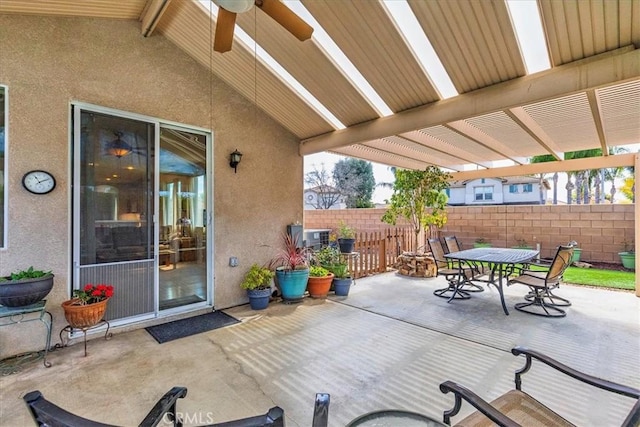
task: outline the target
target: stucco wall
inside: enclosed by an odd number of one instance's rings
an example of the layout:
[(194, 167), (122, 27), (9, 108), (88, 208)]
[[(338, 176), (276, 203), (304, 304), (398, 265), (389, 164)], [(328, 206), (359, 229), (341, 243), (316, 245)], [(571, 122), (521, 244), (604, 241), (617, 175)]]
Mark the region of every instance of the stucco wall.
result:
[[(507, 247), (516, 245), (518, 239), (523, 239), (533, 246), (538, 242), (541, 246), (541, 257), (552, 257), (557, 246), (573, 240), (577, 241), (582, 251), (581, 261), (620, 263), (618, 252), (625, 250), (623, 241), (634, 242), (634, 205), (602, 204), (604, 205), (554, 205), (447, 207), (448, 222), (441, 231), (442, 236), (456, 235), (463, 247), (470, 248), (476, 238), (483, 237), (497, 247)], [(304, 228), (335, 228), (341, 219), (359, 231), (373, 231), (390, 227), (380, 220), (386, 209), (346, 209), (333, 211), (321, 210), (305, 211)]]
[[(215, 308), (223, 308), (246, 302), (245, 292), (238, 287), (243, 275), (252, 262), (265, 263), (273, 254), (272, 248), (288, 222), (302, 221), (303, 166), (295, 137), (260, 111), (256, 114), (248, 101), (161, 36), (142, 38), (138, 22), (131, 21), (73, 18), (52, 18), (0, 15), (0, 83), (7, 85), (9, 92), (9, 216), (8, 248), (0, 251), (0, 276), (30, 265), (55, 272), (55, 285), (46, 305), (54, 317), (54, 338), (65, 323), (59, 304), (70, 294), (70, 124), (70, 102), (79, 101), (213, 130), (214, 164), (214, 222)], [(43, 348), (42, 325), (33, 323), (0, 329), (0, 357), (25, 349)], [(20, 178), (30, 169), (47, 169), (55, 175), (58, 187), (49, 195), (35, 196), (23, 190)], [(236, 175), (228, 164), (228, 155), (236, 148), (244, 154)], [(228, 267), (229, 256), (238, 256), (239, 268)]]

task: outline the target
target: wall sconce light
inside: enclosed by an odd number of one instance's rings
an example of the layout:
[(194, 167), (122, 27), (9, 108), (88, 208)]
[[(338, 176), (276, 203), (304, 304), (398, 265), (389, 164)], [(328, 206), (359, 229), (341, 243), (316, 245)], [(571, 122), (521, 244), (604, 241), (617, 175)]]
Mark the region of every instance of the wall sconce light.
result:
[(237, 166), (240, 162), (241, 161), (242, 153), (240, 153), (237, 149), (231, 153), (230, 158), (230, 167), (234, 168), (234, 173), (238, 172), (237, 171)]

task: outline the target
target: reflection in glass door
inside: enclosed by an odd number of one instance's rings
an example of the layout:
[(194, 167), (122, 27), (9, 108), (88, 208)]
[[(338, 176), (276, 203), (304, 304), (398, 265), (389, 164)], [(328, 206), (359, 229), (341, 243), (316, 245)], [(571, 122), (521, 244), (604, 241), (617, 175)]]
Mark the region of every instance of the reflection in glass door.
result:
[(206, 167), (207, 163), (206, 146), (206, 136), (175, 128), (162, 126), (160, 132), (158, 211), (159, 309), (164, 310), (207, 301), (207, 264), (206, 247), (208, 218), (207, 211), (207, 192)]

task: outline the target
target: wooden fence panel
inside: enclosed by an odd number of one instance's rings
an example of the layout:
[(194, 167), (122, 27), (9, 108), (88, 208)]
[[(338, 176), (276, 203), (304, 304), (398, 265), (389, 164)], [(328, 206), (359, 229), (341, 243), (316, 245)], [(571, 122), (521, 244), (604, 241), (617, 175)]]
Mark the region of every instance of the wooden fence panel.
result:
[(385, 272), (392, 267), (396, 260), (397, 256), (403, 252), (412, 250), (414, 234), (412, 228), (388, 228), (382, 231), (357, 233), (353, 254), (345, 255), (348, 260), (349, 268), (353, 277), (358, 278), (380, 273)]

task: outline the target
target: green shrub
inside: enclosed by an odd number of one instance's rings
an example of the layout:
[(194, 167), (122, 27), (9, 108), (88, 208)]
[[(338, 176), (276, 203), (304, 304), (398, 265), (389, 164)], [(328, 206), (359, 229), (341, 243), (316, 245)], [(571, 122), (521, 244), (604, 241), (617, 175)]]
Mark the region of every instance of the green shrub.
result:
[(0, 281), (13, 280), (15, 281), (25, 279), (39, 278), (47, 276), (51, 274), (51, 271), (35, 270), (32, 265), (26, 270), (21, 270), (11, 273), (8, 278), (0, 278)]
[(276, 273), (267, 268), (254, 263), (246, 274), (244, 279), (241, 285), (242, 288), (247, 290), (266, 289), (270, 288), (270, 283)]
[(330, 271), (327, 269), (323, 267), (319, 266), (312, 266), (310, 267), (309, 276), (312, 277), (325, 277), (329, 275)]

